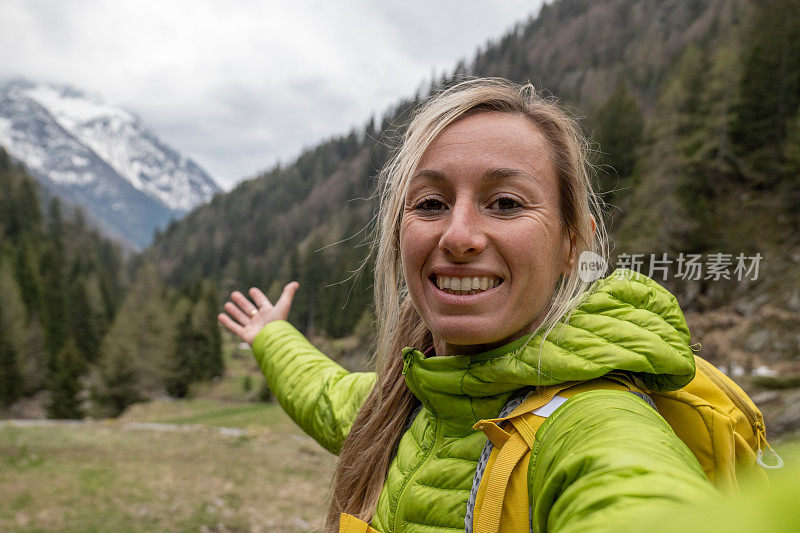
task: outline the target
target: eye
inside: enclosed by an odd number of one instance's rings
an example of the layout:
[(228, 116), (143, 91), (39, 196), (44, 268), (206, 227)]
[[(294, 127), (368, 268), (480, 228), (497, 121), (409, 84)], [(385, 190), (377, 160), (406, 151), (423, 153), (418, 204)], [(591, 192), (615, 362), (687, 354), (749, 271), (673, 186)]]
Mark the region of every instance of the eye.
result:
[(446, 209), (446, 205), (442, 201), (435, 198), (426, 198), (419, 202), (415, 205), (415, 209), (420, 211), (433, 212), (440, 211)]
[(511, 197), (505, 196), (496, 199), (489, 204), (489, 209), (497, 211), (506, 212), (513, 212), (523, 207), (518, 201)]

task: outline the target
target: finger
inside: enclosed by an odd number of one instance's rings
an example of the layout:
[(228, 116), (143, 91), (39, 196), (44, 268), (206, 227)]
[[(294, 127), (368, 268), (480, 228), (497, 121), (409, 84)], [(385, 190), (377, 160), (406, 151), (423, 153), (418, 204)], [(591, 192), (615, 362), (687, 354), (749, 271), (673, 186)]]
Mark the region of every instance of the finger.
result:
[(248, 291), (251, 297), (259, 309), (268, 306), (272, 305), (267, 297), (259, 288), (254, 287)]
[(241, 332), (244, 328), (238, 324), (236, 324), (227, 314), (221, 313), (216, 317), (220, 323), (224, 327), (228, 330), (241, 338)]
[(231, 299), (235, 302), (246, 315), (250, 317), (254, 315), (253, 311), (258, 311), (255, 305), (241, 293), (238, 291), (234, 291), (231, 295)]
[(295, 281), (290, 283), (285, 286), (279, 299), (275, 305), (276, 309), (285, 320), (288, 316), (295, 293), (299, 287), (299, 283)]
[(240, 324), (243, 326), (248, 324), (250, 322), (250, 318), (238, 307), (234, 304), (230, 302), (226, 302), (224, 305), (224, 309)]

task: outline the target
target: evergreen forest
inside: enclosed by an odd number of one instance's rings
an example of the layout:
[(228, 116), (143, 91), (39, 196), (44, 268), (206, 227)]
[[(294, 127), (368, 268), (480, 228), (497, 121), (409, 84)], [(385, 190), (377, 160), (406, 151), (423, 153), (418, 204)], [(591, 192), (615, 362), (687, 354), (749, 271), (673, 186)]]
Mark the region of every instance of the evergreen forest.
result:
[(153, 264), (136, 264), (124, 255), (119, 245), (108, 240), (88, 225), (81, 210), (65, 207), (57, 198), (44, 199), (35, 180), (0, 147), (0, 372), (0, 408), (7, 407), (23, 397), (42, 397), (49, 418), (81, 418), (85, 416), (115, 416), (134, 401), (165, 393), (178, 397), (185, 396), (191, 383), (222, 375), (221, 334), (215, 323), (219, 296), (213, 281), (197, 280), (167, 288)]
[(800, 264), (800, 0), (556, 0), (543, 6), (539, 13), (433, 79), (362, 128), (321, 142), (293, 160), (262, 172), (157, 233), (151, 247), (132, 258), (88, 226), (79, 211), (42, 198), (34, 181), (0, 150), (0, 404), (45, 393), (49, 417), (114, 416), (136, 401), (160, 395), (186, 396), (192, 384), (213, 379), (224, 372), (221, 332), (215, 319), (230, 291), (259, 286), (273, 299), (291, 279), (301, 282), (289, 320), (306, 334), (323, 339), (355, 337), (360, 350), (368, 352), (372, 341), (370, 237), (374, 228), (377, 173), (397, 147), (412, 110), (430, 96), (470, 76), (499, 76), (534, 86), (564, 103), (580, 120), (593, 145), (596, 185), (606, 205), (606, 221), (614, 241), (612, 262), (640, 253), (646, 260), (641, 271), (648, 274), (647, 257), (726, 254), (762, 257), (760, 276), (743, 283), (731, 280), (664, 280), (688, 312), (693, 335), (714, 330), (713, 312), (733, 309), (744, 325), (723, 340), (704, 342), (705, 356), (717, 363), (735, 353), (742, 363), (800, 365)]

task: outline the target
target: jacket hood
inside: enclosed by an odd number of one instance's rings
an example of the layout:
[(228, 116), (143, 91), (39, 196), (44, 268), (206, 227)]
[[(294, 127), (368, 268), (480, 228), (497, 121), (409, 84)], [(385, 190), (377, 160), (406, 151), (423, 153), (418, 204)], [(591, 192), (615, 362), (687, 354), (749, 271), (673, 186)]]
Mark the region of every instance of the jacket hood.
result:
[(638, 377), (649, 390), (675, 390), (687, 384), (693, 378), (695, 370), (693, 352), (689, 345), (690, 335), (685, 319), (674, 295), (645, 275), (629, 270), (617, 269), (610, 276), (596, 281), (582, 296), (582, 301), (565, 322), (559, 322), (543, 342), (543, 331), (538, 331), (496, 349), (476, 355), (426, 357), (418, 349), (404, 348), (404, 372), (408, 386), (423, 403), (428, 404), (464, 396), (473, 398), (503, 395), (527, 386), (544, 386), (570, 381), (591, 380), (613, 371), (624, 371)]

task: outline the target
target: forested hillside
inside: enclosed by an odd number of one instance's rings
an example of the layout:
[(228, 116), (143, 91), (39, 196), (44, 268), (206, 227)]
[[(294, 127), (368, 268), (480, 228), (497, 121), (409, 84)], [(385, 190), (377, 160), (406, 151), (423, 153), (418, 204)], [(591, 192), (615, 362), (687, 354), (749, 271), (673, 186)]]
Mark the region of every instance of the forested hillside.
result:
[[(792, 324), (800, 310), (800, 113), (800, 0), (749, 1), (745, 0), (559, 0), (543, 6), (540, 14), (478, 51), (476, 56), (430, 84), (430, 89), (398, 103), (378, 124), (371, 122), (360, 131), (329, 140), (306, 152), (291, 164), (266, 171), (167, 228), (146, 254), (174, 284), (195, 276), (215, 280), (224, 291), (255, 285), (267, 288), (274, 297), (280, 285), (294, 278), (301, 282), (291, 320), (306, 331), (342, 337), (363, 321), (371, 299), (368, 267), (362, 279), (351, 277), (368, 252), (363, 239), (374, 210), (374, 177), (398, 139), (411, 106), (466, 75), (506, 77), (519, 82), (528, 81), (571, 106), (596, 144), (597, 184), (608, 204), (609, 223), (616, 241), (615, 259), (624, 253), (657, 254), (763, 254), (758, 280), (664, 280), (690, 312), (735, 306), (740, 316), (760, 315), (717, 344), (747, 359), (797, 360), (800, 343)], [(756, 313), (765, 305), (790, 314)], [(703, 334), (705, 322), (697, 320), (693, 331)]]
[(0, 147), (0, 340), (0, 411), (24, 397), (38, 397), (36, 404), (51, 418), (79, 418), (85, 415), (115, 415), (134, 401), (165, 393), (183, 397), (190, 383), (222, 374), (220, 335), (215, 319), (218, 296), (212, 281), (187, 281), (178, 288), (167, 288), (152, 265), (141, 265), (131, 280), (132, 266), (117, 245), (87, 227), (81, 210), (65, 210), (56, 198), (47, 202), (43, 211), (37, 182)]
[[(275, 298), (286, 281), (301, 282), (290, 319), (332, 355), (369, 353), (371, 325), (371, 267), (368, 243), (375, 207), (375, 176), (398, 143), (411, 109), (433, 93), (468, 76), (503, 76), (519, 82), (530, 81), (546, 94), (557, 96), (576, 113), (595, 144), (596, 184), (608, 206), (608, 225), (615, 241), (611, 266), (634, 266), (647, 275), (657, 260), (670, 262), (668, 275), (654, 277), (677, 295), (702, 354), (716, 364), (788, 387), (800, 372), (800, 26), (800, 0), (558, 0), (544, 6), (541, 13), (478, 52), (359, 130), (320, 143), (291, 162), (263, 172), (169, 226), (145, 253), (131, 258), (88, 226), (81, 213), (41, 194), (34, 181), (0, 148), (0, 412), (8, 416), (78, 417), (116, 415), (134, 401), (168, 395), (180, 398), (190, 393), (192, 385), (224, 374), (220, 331), (215, 319), (227, 292), (259, 285)], [(729, 262), (728, 276), (679, 276), (687, 257)], [(780, 403), (780, 430), (800, 426), (794, 407), (797, 401)], [(734, 270), (737, 255), (760, 259), (757, 272), (738, 279)], [(29, 400), (40, 412), (17, 412)]]

